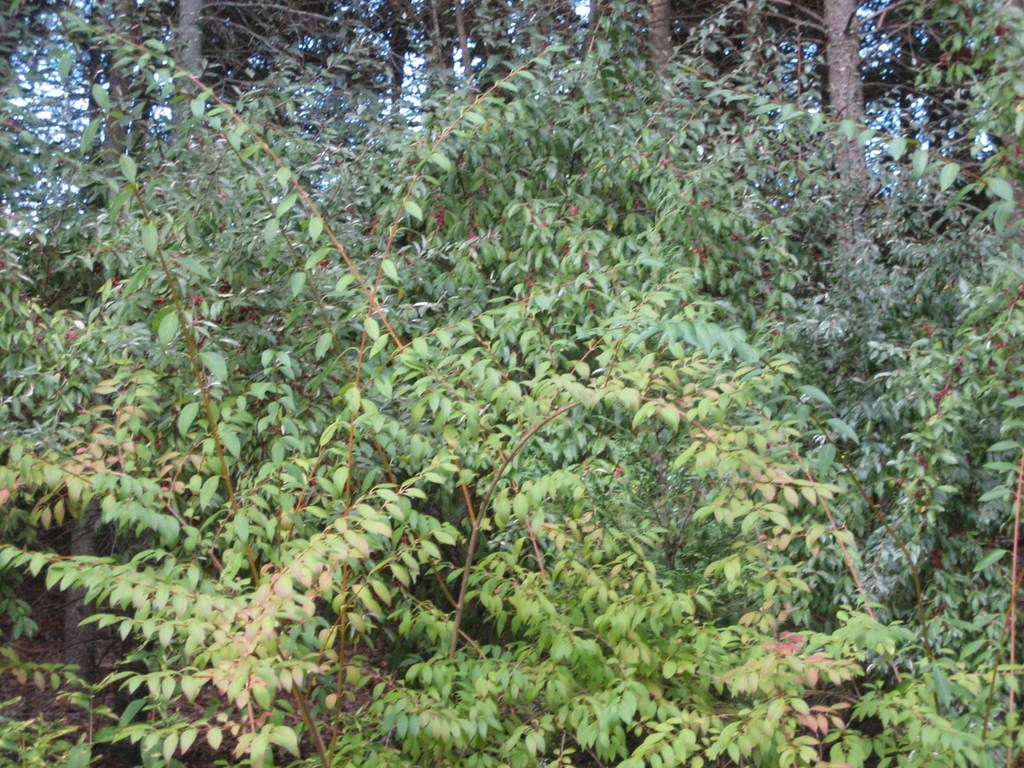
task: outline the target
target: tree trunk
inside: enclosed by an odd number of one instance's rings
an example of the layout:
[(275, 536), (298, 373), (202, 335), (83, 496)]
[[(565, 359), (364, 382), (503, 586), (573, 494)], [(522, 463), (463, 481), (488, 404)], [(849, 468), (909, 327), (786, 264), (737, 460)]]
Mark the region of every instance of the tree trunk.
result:
[(178, 19), (176, 33), (176, 43), (178, 62), (182, 68), (195, 75), (201, 74), (202, 68), (202, 31), (199, 23), (203, 8), (203, 0), (179, 0)]
[(468, 34), (466, 25), (462, 0), (454, 0), (456, 25), (462, 61), (463, 73), (466, 80), (472, 90), (472, 61), (469, 47)]
[[(95, 661), (94, 654), (96, 635), (94, 624), (79, 625), (90, 613), (84, 601), (84, 590), (71, 590), (65, 594), (63, 659), (65, 664), (78, 666), (78, 675), (87, 682), (92, 682), (95, 670)], [(67, 521), (71, 528), (69, 556), (96, 556), (95, 528), (99, 520), (99, 504), (94, 500), (89, 502), (77, 519)]]
[(390, 7), (391, 14), (389, 27), (388, 44), (388, 51), (389, 63), (392, 75), (391, 90), (391, 99), (393, 104), (397, 104), (401, 99), (404, 84), (405, 66), (405, 59), (409, 49), (408, 21), (405, 11), (396, 0), (391, 0)]
[[(825, 0), (824, 15), (827, 39), (826, 48), (829, 105), (832, 116), (838, 120), (850, 119), (858, 123), (862, 121), (864, 113), (864, 98), (862, 81), (860, 75), (860, 38), (856, 16), (858, 0)], [(848, 139), (844, 137), (840, 141), (836, 156), (836, 166), (841, 178), (852, 185), (865, 185), (867, 174), (863, 153), (856, 138)]]
[(671, 56), (672, 48), (670, 0), (648, 0), (648, 37), (653, 61), (656, 68), (661, 69)]
[[(178, 0), (178, 20), (174, 33), (175, 51), (178, 65), (190, 74), (197, 76), (201, 75), (203, 67), (202, 50), (202, 30), (199, 24), (203, 8), (203, 0)], [(184, 118), (190, 108), (187, 102), (179, 104), (172, 116), (173, 133), (183, 139)], [(183, 90), (187, 95), (196, 91), (192, 83), (186, 81)]]
[[(829, 106), (832, 117), (837, 120), (852, 120), (860, 124), (863, 120), (864, 108), (863, 86), (860, 75), (860, 38), (856, 16), (858, 0), (825, 0), (824, 11)], [(868, 174), (862, 149), (856, 137), (840, 136), (835, 158), (836, 171), (847, 193), (844, 197), (845, 209), (838, 214), (836, 237), (837, 252), (844, 281), (852, 280), (857, 265), (864, 266), (864, 260), (869, 258), (869, 251), (861, 240), (863, 202), (868, 188)]]
[(439, 71), (444, 71), (447, 67), (447, 60), (443, 52), (444, 44), (439, 21), (439, 14), (437, 6), (437, 0), (430, 0), (430, 30), (431, 52), (434, 66)]

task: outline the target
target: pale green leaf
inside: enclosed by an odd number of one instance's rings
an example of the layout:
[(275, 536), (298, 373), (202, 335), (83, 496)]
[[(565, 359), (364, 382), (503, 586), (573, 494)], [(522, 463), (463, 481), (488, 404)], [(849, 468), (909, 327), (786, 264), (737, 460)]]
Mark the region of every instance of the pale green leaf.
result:
[(298, 198), (297, 193), (290, 193), (283, 198), (276, 207), (275, 213), (275, 217), (279, 219), (291, 210)]
[(219, 381), (227, 381), (227, 370), (226, 363), (223, 357), (220, 353), (213, 351), (204, 351), (199, 354), (200, 360), (214, 378)]
[(209, 506), (218, 488), (220, 477), (219, 475), (212, 475), (204, 481), (199, 494), (199, 505), (204, 508)]
[(323, 332), (318, 338), (315, 349), (315, 358), (318, 360), (322, 359), (332, 345), (333, 337), (329, 332)]
[(957, 163), (951, 162), (944, 165), (940, 173), (940, 189), (943, 191), (947, 190), (956, 180), (960, 171), (960, 167)]
[(375, 319), (369, 316), (364, 319), (364, 329), (368, 337), (372, 340), (377, 339), (380, 335), (380, 331), (379, 326)]
[(211, 748), (215, 751), (219, 750), (223, 739), (223, 734), (220, 728), (212, 727), (207, 730), (206, 737), (207, 742)]
[(913, 154), (911, 160), (912, 175), (916, 179), (923, 177), (927, 170), (929, 159), (929, 152), (923, 148), (918, 148)]
[(1012, 201), (1014, 196), (1012, 188), (1008, 181), (1001, 177), (993, 176), (988, 179), (987, 184), (987, 189), (990, 195), (1008, 201)]
[(199, 403), (193, 402), (185, 405), (181, 410), (177, 419), (177, 428), (181, 436), (186, 436), (199, 411)]
[(384, 259), (381, 263), (381, 270), (383, 274), (391, 280), (396, 282), (400, 279), (395, 265), (390, 259)]
[(100, 84), (93, 84), (91, 88), (91, 94), (94, 101), (99, 108), (105, 111), (110, 109), (110, 102), (108, 93)]
[(423, 218), (423, 214), (422, 209), (419, 204), (412, 200), (405, 200), (404, 207), (406, 211), (410, 216), (418, 221), (422, 222)]
[(156, 227), (152, 224), (146, 221), (141, 228), (141, 240), (143, 247), (147, 254), (151, 255), (155, 255), (158, 245), (158, 235)]
[(450, 173), (453, 169), (452, 161), (446, 156), (440, 152), (435, 151), (430, 155), (428, 159), (446, 173)]
[(137, 171), (137, 166), (133, 159), (128, 154), (123, 154), (119, 156), (119, 166), (124, 176), (129, 182), (134, 183), (136, 179)]
[(309, 221), (308, 232), (311, 242), (315, 243), (320, 237), (323, 231), (323, 220), (319, 217), (312, 217)]
[(179, 321), (175, 307), (166, 307), (158, 324), (157, 331), (158, 338), (162, 344), (168, 344), (174, 337), (179, 327)]
[(274, 727), (270, 734), (270, 741), (275, 744), (283, 748), (296, 757), (300, 756), (297, 736), (294, 730), (290, 727), (286, 725), (279, 725)]

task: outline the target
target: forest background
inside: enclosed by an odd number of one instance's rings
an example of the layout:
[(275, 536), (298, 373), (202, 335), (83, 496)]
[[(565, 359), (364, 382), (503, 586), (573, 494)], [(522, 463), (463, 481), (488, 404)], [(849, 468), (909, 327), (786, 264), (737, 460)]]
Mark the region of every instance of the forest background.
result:
[(0, 12), (0, 666), (0, 761), (3, 765), (454, 766), (1015, 766), (1021, 762), (1021, 511), (1024, 492), (1024, 265), (1021, 260), (1024, 5), (1018, 0), (523, 0), (10, 0)]

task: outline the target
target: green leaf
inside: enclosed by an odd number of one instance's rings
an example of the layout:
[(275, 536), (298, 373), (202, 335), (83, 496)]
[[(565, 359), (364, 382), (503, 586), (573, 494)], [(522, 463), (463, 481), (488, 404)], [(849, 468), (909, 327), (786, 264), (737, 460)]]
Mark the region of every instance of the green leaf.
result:
[(224, 429), (219, 432), (222, 443), (230, 455), (237, 459), (240, 455), (241, 447), (239, 439), (234, 431), (228, 429)]
[(423, 214), (422, 209), (419, 204), (412, 200), (405, 200), (404, 207), (407, 213), (413, 218), (421, 222), (423, 221)]
[(212, 475), (203, 482), (199, 495), (199, 505), (203, 508), (208, 507), (217, 491), (221, 477), (218, 475)]
[(85, 153), (89, 151), (94, 141), (100, 127), (102, 121), (98, 118), (93, 120), (88, 124), (83, 132), (79, 148), (80, 152)]
[(293, 298), (297, 297), (304, 290), (306, 283), (306, 276), (305, 272), (300, 271), (292, 274), (289, 279), (289, 289)]
[(223, 739), (223, 734), (220, 728), (212, 727), (207, 730), (206, 737), (207, 742), (211, 748), (215, 751), (219, 750)]
[(733, 582), (737, 580), (741, 573), (741, 560), (737, 557), (731, 557), (723, 563), (723, 573), (729, 582)]
[(987, 181), (987, 189), (990, 195), (1004, 200), (1011, 201), (1014, 199), (1013, 191), (1011, 185), (1002, 177), (992, 176)]
[(315, 358), (318, 360), (322, 359), (332, 345), (333, 337), (329, 332), (323, 332), (318, 338), (315, 349)]
[(838, 130), (840, 134), (851, 140), (854, 139), (858, 131), (858, 126), (856, 122), (850, 119), (843, 119), (838, 126)]
[(390, 259), (384, 259), (381, 263), (381, 270), (384, 275), (394, 282), (398, 282), (399, 276), (395, 265)]
[(227, 367), (224, 359), (218, 352), (212, 351), (204, 351), (199, 354), (200, 360), (214, 378), (219, 381), (227, 381)]
[(838, 418), (830, 418), (826, 422), (839, 437), (849, 440), (855, 443), (859, 443), (859, 439), (855, 431), (844, 421)]
[(279, 725), (274, 727), (270, 734), (270, 741), (275, 744), (283, 748), (296, 757), (300, 756), (297, 736), (294, 730), (290, 727), (286, 725)]
[(1020, 443), (1015, 440), (1003, 440), (991, 445), (988, 450), (991, 452), (1000, 452), (1010, 450), (1018, 450), (1020, 447)]
[(181, 410), (177, 419), (177, 429), (182, 437), (186, 436), (199, 411), (199, 403), (193, 402), (185, 405)]
[(940, 189), (943, 191), (947, 190), (956, 180), (960, 171), (960, 167), (957, 163), (951, 162), (944, 165), (940, 173)]
[(918, 148), (913, 154), (911, 160), (913, 178), (918, 179), (924, 176), (927, 170), (929, 159), (929, 152), (923, 148)]
[[(272, 755), (269, 743), (269, 736), (265, 730), (258, 734), (253, 739), (250, 746), (250, 761), (252, 768), (265, 768), (269, 765), (272, 765), (271, 759)], [(255, 689), (253, 691), (253, 698), (258, 700), (259, 695)], [(261, 690), (265, 691), (267, 690), (264, 686)]]
[(123, 154), (119, 156), (119, 165), (123, 175), (129, 182), (134, 183), (136, 179), (137, 167), (133, 159), (128, 154)]
[(907, 140), (903, 137), (896, 137), (889, 142), (888, 151), (893, 160), (898, 161), (905, 153), (907, 146)]
[(279, 203), (276, 208), (275, 217), (279, 219), (287, 213), (295, 204), (298, 198), (298, 194), (293, 192), (285, 196)]
[(61, 80), (67, 80), (75, 60), (75, 50), (67, 50), (61, 57), (59, 63), (59, 76)]
[(1015, 201), (1011, 200), (1000, 200), (991, 206), (993, 225), (997, 232), (1002, 232), (1011, 219), (1016, 209)]
[(156, 227), (152, 224), (146, 221), (141, 228), (141, 241), (144, 249), (148, 255), (155, 255), (158, 247), (158, 235)]
[(197, 729), (193, 727), (189, 727), (181, 732), (179, 742), (179, 750), (182, 755), (188, 751), (195, 742), (198, 735)]
[(178, 733), (169, 733), (164, 738), (164, 747), (163, 752), (164, 760), (169, 763), (174, 755), (174, 751), (178, 749)]
[(802, 385), (797, 388), (801, 394), (810, 399), (819, 401), (832, 407), (833, 404), (829, 397), (820, 389), (812, 385)]
[(371, 589), (365, 585), (359, 585), (360, 587), (356, 592), (357, 597), (369, 611), (381, 616), (385, 615), (385, 613), (373, 595)]
[(274, 692), (271, 688), (264, 684), (257, 683), (251, 687), (252, 697), (260, 707), (264, 709), (269, 709), (272, 705), (274, 696)]
[(175, 307), (169, 306), (162, 309), (157, 328), (157, 336), (161, 343), (168, 344), (174, 337), (179, 327), (179, 321)]
[(91, 761), (91, 748), (90, 744), (82, 742), (77, 744), (68, 751), (64, 761), (65, 768), (88, 768)]
[(280, 226), (278, 221), (276, 218), (272, 218), (265, 223), (263, 229), (263, 237), (265, 245), (270, 245), (277, 236), (280, 230)]
[(319, 217), (312, 217), (309, 222), (308, 231), (310, 240), (314, 243), (319, 239), (323, 231), (323, 220)]
[(974, 575), (980, 573), (989, 569), (996, 563), (1006, 554), (1006, 550), (1000, 549), (994, 549), (984, 556), (976, 565), (973, 570)]
[(372, 317), (368, 316), (364, 320), (363, 325), (367, 335), (371, 340), (376, 340), (380, 335), (380, 331), (378, 323)]
[(289, 168), (279, 168), (275, 174), (275, 178), (279, 185), (285, 189), (289, 186), (292, 174)]
[(109, 110), (110, 106), (109, 96), (106, 90), (99, 84), (93, 84), (91, 88), (91, 94), (93, 99), (97, 105), (101, 109), (105, 111)]
[(446, 173), (450, 173), (453, 169), (453, 166), (451, 160), (443, 154), (439, 152), (433, 152), (428, 159)]

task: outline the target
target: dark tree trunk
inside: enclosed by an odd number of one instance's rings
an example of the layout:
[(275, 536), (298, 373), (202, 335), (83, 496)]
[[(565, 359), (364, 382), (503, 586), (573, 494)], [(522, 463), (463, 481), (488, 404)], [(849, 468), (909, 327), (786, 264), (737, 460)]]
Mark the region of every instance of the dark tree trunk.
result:
[[(824, 18), (827, 38), (826, 49), (829, 106), (832, 116), (838, 120), (849, 119), (859, 123), (863, 121), (864, 110), (863, 86), (860, 74), (860, 37), (857, 20), (855, 16), (858, 6), (857, 0), (824, 0)], [(863, 153), (857, 140), (844, 138), (840, 142), (836, 156), (836, 166), (842, 178), (852, 184), (863, 185), (867, 175)]]
[(670, 58), (672, 51), (670, 0), (648, 0), (648, 38), (653, 61), (656, 67), (660, 69)]
[[(79, 668), (78, 675), (87, 682), (93, 681), (95, 670), (95, 648), (96, 634), (94, 624), (80, 625), (90, 613), (84, 601), (84, 590), (70, 590), (65, 594), (63, 659), (66, 664), (75, 665)], [(99, 509), (97, 501), (90, 501), (77, 519), (68, 521), (71, 531), (69, 550), (69, 555), (73, 557), (83, 556), (88, 557), (96, 555), (95, 529), (99, 521)]]
[(409, 49), (408, 21), (404, 11), (396, 0), (392, 0), (388, 42), (389, 46), (388, 52), (390, 69), (392, 73), (391, 92), (391, 97), (393, 104), (400, 101), (404, 84), (405, 66), (405, 59)]
[(202, 68), (202, 31), (200, 25), (200, 20), (203, 9), (203, 0), (179, 0), (178, 18), (176, 33), (176, 43), (178, 62), (182, 68), (195, 75), (201, 74)]
[(463, 70), (466, 81), (472, 89), (472, 60), (469, 47), (469, 41), (462, 0), (454, 0), (456, 26), (459, 42)]
[[(825, 0), (824, 11), (829, 108), (832, 117), (838, 120), (852, 120), (859, 124), (863, 122), (864, 108), (863, 85), (860, 74), (860, 39), (858, 22), (855, 16), (858, 6), (857, 0)], [(868, 187), (868, 174), (862, 149), (855, 133), (853, 137), (840, 136), (835, 158), (836, 170), (847, 191), (845, 198), (846, 210), (840, 214), (836, 232), (838, 253), (848, 280), (856, 265), (868, 257), (869, 250), (860, 242), (862, 226), (862, 210)]]
[(444, 52), (444, 42), (440, 26), (437, 0), (430, 0), (429, 4), (430, 12), (430, 32), (431, 50), (433, 62), (432, 62), (437, 70), (442, 71), (447, 68), (447, 58)]

